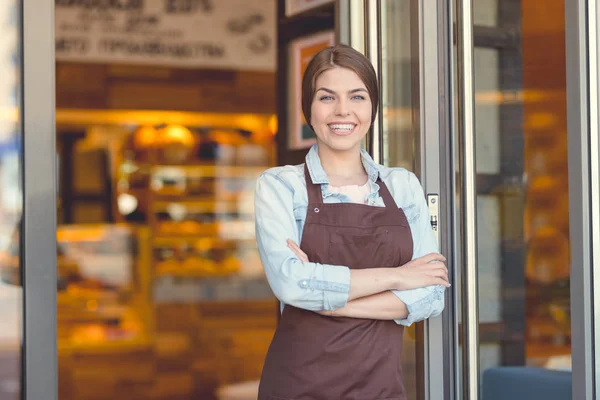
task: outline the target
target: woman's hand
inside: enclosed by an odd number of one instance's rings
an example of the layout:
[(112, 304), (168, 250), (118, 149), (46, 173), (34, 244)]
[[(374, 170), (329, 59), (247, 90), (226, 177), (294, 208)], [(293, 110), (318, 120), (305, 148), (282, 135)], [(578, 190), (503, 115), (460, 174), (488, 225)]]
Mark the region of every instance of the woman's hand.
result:
[(446, 287), (450, 286), (448, 275), (448, 270), (445, 264), (446, 258), (442, 255), (438, 253), (433, 253), (417, 258), (401, 266), (396, 268), (395, 273), (397, 276), (397, 290), (407, 290), (436, 285), (441, 285)]
[(308, 256), (301, 249), (295, 242), (289, 239), (287, 241), (288, 246), (296, 255), (300, 261), (305, 262), (309, 262)]

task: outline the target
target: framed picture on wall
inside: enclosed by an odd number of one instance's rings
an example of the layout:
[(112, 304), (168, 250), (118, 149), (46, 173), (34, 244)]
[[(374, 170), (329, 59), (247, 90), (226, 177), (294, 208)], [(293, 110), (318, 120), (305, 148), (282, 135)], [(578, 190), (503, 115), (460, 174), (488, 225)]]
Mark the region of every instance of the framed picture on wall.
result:
[(285, 12), (286, 18), (306, 11), (316, 7), (324, 5), (324, 4), (333, 3), (334, 0), (286, 0), (285, 5)]
[(316, 143), (315, 134), (304, 118), (301, 107), (301, 92), (302, 78), (308, 64), (313, 57), (321, 50), (335, 44), (335, 35), (334, 31), (325, 31), (308, 36), (301, 37), (291, 41), (289, 48), (289, 53), (290, 63), (288, 83), (289, 87), (289, 95), (288, 104), (290, 105), (288, 118), (289, 124), (288, 130), (289, 134), (288, 146), (290, 150), (306, 149)]

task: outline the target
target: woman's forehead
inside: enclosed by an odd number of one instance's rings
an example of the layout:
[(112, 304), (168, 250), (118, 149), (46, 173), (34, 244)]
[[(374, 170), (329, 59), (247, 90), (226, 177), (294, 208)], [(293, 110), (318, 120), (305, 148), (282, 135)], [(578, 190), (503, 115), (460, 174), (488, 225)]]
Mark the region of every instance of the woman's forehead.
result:
[(353, 71), (349, 69), (341, 67), (335, 67), (326, 71), (325, 71), (318, 76), (316, 81), (315, 90), (317, 90), (322, 87), (325, 87), (331, 90), (337, 91), (339, 90), (348, 91), (360, 88), (365, 88), (365, 85), (361, 78)]

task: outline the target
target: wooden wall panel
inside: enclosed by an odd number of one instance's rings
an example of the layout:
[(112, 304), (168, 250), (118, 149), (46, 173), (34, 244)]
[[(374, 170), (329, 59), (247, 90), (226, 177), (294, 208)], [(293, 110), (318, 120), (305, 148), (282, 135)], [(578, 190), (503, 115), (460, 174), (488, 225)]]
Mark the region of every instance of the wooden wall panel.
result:
[(225, 70), (198, 70), (143, 66), (88, 64), (67, 63), (59, 62), (56, 67), (57, 87), (57, 108), (119, 109), (172, 110), (200, 112), (235, 113), (263, 113), (274, 114), (276, 110), (275, 73)]
[(189, 86), (182, 84), (162, 82), (137, 82), (118, 82), (109, 84), (107, 99), (107, 108), (112, 109), (151, 109), (201, 111), (200, 94), (198, 88), (193, 86)]

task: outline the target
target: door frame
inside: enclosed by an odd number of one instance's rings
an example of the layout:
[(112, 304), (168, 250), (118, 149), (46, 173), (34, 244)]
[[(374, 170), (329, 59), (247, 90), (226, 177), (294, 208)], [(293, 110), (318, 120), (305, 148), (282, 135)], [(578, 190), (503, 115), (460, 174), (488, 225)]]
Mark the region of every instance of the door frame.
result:
[(56, 400), (58, 395), (56, 302), (57, 294), (56, 245), (56, 177), (55, 122), (54, 1), (34, 0), (20, 0), (20, 24), (21, 30), (19, 39), (21, 62), (21, 88), (20, 115), (22, 138), (22, 177), (23, 209), (21, 229), (21, 266), (23, 287), (22, 368), (21, 372), (23, 399), (28, 400), (46, 399)]
[[(448, 142), (451, 119), (449, 98), (448, 59), (446, 51), (448, 1), (439, 0), (432, 5), (428, 0), (418, 0), (419, 74), (419, 96), (420, 100), (419, 117), (420, 136), (417, 159), (420, 179), (426, 195), (438, 195), (440, 203), (438, 219), (438, 243), (441, 253), (452, 261), (453, 237), (451, 228), (453, 225), (447, 208), (452, 191), (451, 181), (442, 177), (447, 168), (442, 167), (451, 161), (443, 150)], [(446, 368), (454, 357), (452, 344), (454, 335), (452, 322), (455, 304), (452, 300), (456, 285), (446, 289), (444, 311), (440, 317), (429, 319), (424, 322), (424, 338), (423, 349), (425, 362), (424, 369), (425, 400), (444, 400), (450, 392), (452, 384), (452, 369)], [(449, 272), (455, 267), (448, 263)]]
[(599, 175), (600, 133), (600, 74), (598, 70), (600, 63), (599, 35), (600, 5), (598, 0), (573, 0), (565, 2), (567, 82), (567, 111), (569, 187), (569, 212), (571, 255), (571, 308), (573, 399), (594, 399), (600, 397), (600, 275), (593, 273), (594, 266), (600, 267), (600, 179)]

